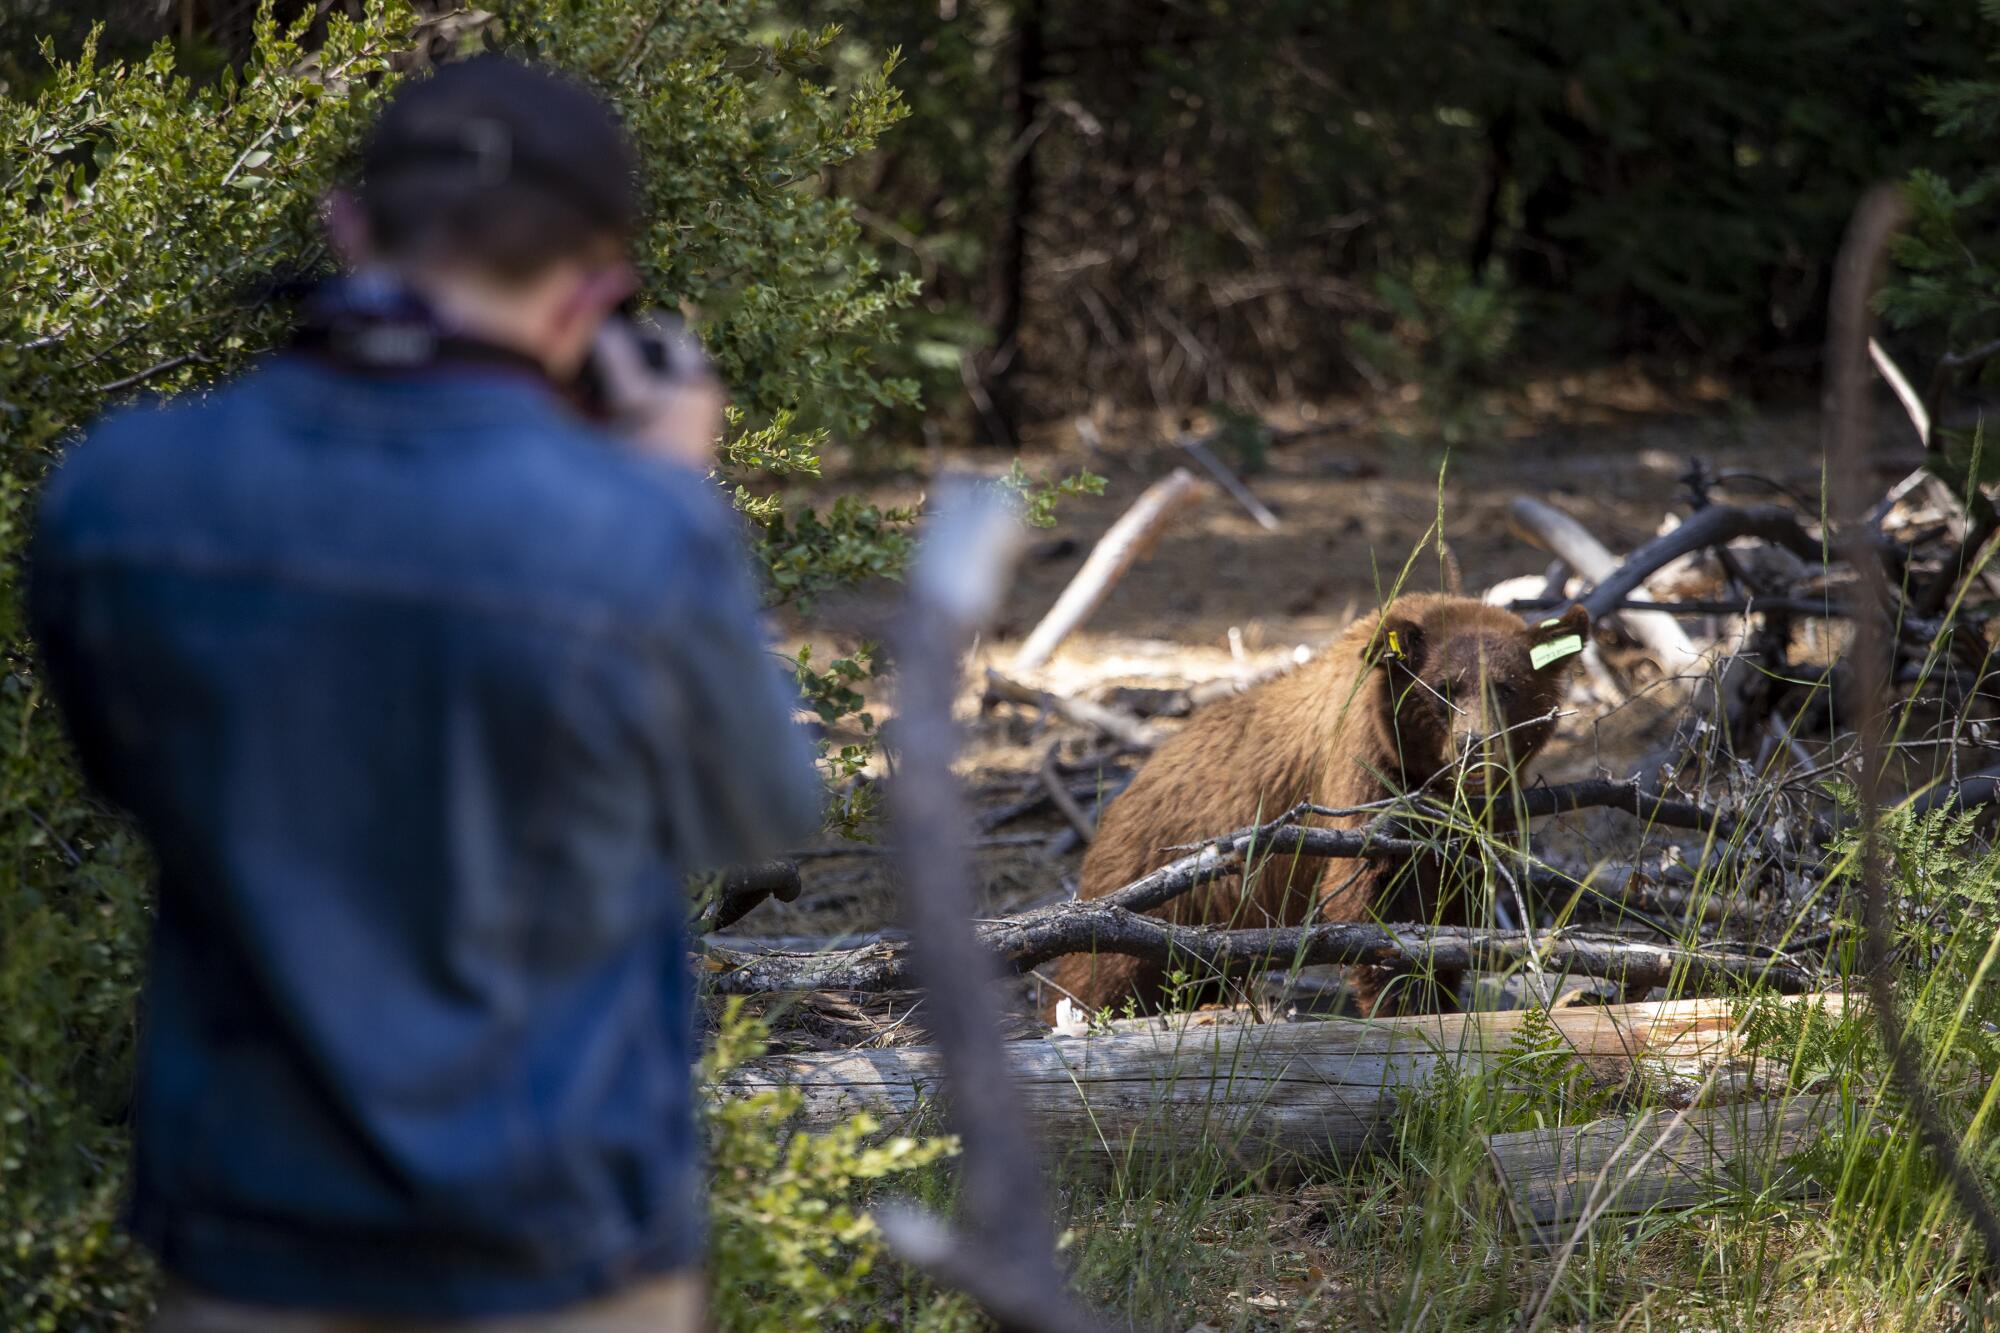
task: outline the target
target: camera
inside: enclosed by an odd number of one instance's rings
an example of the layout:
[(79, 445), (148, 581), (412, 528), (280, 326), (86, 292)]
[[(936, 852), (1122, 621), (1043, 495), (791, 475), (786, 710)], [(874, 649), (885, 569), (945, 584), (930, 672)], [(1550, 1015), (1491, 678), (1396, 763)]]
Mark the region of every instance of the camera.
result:
[[(714, 373), (701, 344), (678, 313), (669, 310), (643, 309), (628, 301), (610, 317), (622, 325), (647, 373), (665, 385), (693, 385), (713, 382)], [(617, 405), (610, 400), (609, 375), (594, 351), (580, 370), (571, 393), (586, 413), (601, 418), (616, 416)]]

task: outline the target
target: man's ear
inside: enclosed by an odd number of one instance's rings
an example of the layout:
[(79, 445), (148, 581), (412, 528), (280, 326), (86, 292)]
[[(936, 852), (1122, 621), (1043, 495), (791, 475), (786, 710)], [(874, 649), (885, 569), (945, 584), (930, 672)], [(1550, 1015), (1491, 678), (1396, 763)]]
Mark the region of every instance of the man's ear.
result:
[(1579, 603), (1574, 603), (1560, 616), (1544, 620), (1530, 629), (1530, 659), (1532, 667), (1538, 672), (1545, 673), (1563, 670), (1570, 666), (1587, 645), (1591, 624), (1589, 612)]
[(1364, 659), (1370, 667), (1391, 663), (1401, 664), (1412, 672), (1417, 670), (1423, 651), (1423, 632), (1416, 622), (1401, 616), (1385, 616), (1379, 623), (1366, 651)]
[(336, 257), (345, 268), (352, 270), (366, 266), (374, 259), (372, 243), (365, 213), (357, 197), (348, 188), (334, 187), (321, 198), (321, 216), (329, 245)]

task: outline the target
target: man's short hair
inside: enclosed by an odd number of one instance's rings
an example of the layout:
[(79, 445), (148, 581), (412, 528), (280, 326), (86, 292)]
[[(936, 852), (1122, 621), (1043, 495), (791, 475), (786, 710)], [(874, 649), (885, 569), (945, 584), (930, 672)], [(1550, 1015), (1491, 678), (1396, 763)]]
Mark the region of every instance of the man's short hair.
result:
[(585, 88), (544, 69), (489, 54), (447, 66), (397, 91), (364, 143), (359, 198), (374, 247), (388, 259), (468, 267), (505, 281), (528, 280), (562, 259), (597, 257), (629, 241), (638, 215), (635, 153), (612, 109)]

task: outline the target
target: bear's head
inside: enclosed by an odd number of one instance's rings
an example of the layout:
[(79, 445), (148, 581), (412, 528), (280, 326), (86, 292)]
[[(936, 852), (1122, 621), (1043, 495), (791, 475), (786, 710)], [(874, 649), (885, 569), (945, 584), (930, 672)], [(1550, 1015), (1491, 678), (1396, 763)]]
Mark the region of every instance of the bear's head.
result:
[(1458, 596), (1399, 599), (1380, 619), (1368, 648), (1371, 666), (1383, 675), (1382, 722), (1399, 754), (1403, 775), (1412, 782), (1451, 782), (1470, 795), (1493, 794), (1552, 736), (1568, 677), (1587, 641), (1591, 617), (1581, 605), (1573, 605), (1562, 615), (1527, 624), (1505, 609)]

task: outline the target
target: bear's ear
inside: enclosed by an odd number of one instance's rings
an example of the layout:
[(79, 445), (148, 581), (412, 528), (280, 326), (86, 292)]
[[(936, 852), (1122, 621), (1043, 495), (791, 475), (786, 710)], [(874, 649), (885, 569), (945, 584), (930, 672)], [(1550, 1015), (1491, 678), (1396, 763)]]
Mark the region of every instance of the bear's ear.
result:
[(1529, 630), (1530, 665), (1540, 674), (1566, 669), (1587, 645), (1591, 622), (1589, 612), (1580, 604), (1573, 604), (1560, 616), (1544, 620)]
[(1392, 663), (1400, 664), (1414, 672), (1422, 658), (1424, 643), (1422, 630), (1415, 621), (1402, 616), (1385, 616), (1379, 623), (1366, 652), (1365, 660), (1371, 667)]

